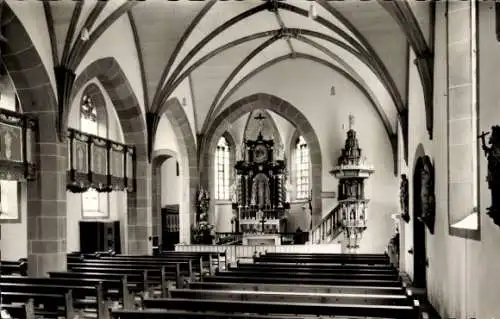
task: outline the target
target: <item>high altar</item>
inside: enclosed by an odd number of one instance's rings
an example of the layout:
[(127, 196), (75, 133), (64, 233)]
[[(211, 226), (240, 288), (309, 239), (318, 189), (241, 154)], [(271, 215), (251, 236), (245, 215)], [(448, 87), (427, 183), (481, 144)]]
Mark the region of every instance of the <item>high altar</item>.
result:
[(286, 232), (286, 213), (290, 205), (286, 201), (286, 165), (281, 153), (280, 147), (276, 147), (272, 139), (268, 140), (264, 139), (261, 131), (256, 140), (247, 140), (242, 144), (241, 159), (237, 161), (235, 168), (237, 175), (233, 197), (233, 223), (235, 231), (243, 233), (243, 245), (258, 245), (265, 244), (280, 245), (280, 240), (278, 233)]

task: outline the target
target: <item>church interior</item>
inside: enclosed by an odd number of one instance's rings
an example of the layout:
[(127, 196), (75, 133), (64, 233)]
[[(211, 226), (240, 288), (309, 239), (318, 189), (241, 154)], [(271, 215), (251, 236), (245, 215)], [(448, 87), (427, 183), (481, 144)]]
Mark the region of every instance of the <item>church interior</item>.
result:
[(413, 318), (500, 319), (500, 150), (500, 62), (500, 3), (493, 1), (455, 0), (428, 1), (406, 0), (315, 0), (173, 1), (165, 0), (61, 1), (3, 0), (0, 7), (0, 318)]

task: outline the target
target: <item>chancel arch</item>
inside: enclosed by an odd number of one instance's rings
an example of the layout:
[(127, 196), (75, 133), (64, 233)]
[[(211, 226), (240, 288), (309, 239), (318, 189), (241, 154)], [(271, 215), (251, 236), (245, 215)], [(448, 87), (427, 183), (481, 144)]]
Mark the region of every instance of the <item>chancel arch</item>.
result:
[(257, 93), (241, 99), (231, 105), (219, 114), (205, 136), (202, 146), (201, 159), (202, 165), (205, 169), (202, 172), (202, 182), (208, 185), (210, 190), (214, 190), (214, 182), (204, 172), (209, 172), (213, 171), (214, 162), (212, 157), (208, 155), (211, 150), (215, 149), (219, 136), (225, 131), (229, 129), (230, 125), (244, 114), (259, 109), (265, 109), (273, 112), (281, 116), (294, 125), (300, 133), (308, 142), (310, 148), (311, 166), (312, 177), (311, 182), (313, 217), (314, 220), (319, 220), (322, 208), (321, 197), (322, 173), (321, 175), (322, 163), (321, 152), (318, 139), (314, 130), (305, 116), (295, 107), (288, 102), (278, 97), (264, 93)]

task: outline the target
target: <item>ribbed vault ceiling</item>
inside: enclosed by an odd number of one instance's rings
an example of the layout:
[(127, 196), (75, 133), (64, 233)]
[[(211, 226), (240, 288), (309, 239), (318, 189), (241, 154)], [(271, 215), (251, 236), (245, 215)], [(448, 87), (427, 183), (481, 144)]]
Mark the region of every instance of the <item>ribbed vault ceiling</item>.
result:
[[(396, 124), (406, 113), (407, 80), (408, 72), (408, 43), (418, 56), (425, 56), (430, 50), (431, 7), (428, 1), (407, 1), (395, 2), (351, 0), (347, 1), (305, 0), (271, 1), (252, 0), (238, 1), (175, 1), (153, 0), (133, 2), (119, 0), (96, 4), (60, 1), (50, 3), (56, 33), (57, 47), (61, 56), (69, 29), (75, 44), (85, 22), (93, 20), (89, 28), (91, 39), (102, 24), (109, 23), (127, 13), (134, 29), (141, 60), (147, 108), (153, 112), (159, 110), (162, 104), (171, 97), (176, 87), (189, 77), (191, 81), (198, 133), (205, 132), (215, 118), (226, 106), (225, 101), (244, 82), (251, 81), (253, 76), (263, 69), (287, 59), (309, 59), (342, 74), (355, 84), (368, 96), (379, 113), (390, 137), (397, 133)], [(424, 79), (425, 64), (419, 75)], [(70, 20), (78, 21), (74, 27)]]

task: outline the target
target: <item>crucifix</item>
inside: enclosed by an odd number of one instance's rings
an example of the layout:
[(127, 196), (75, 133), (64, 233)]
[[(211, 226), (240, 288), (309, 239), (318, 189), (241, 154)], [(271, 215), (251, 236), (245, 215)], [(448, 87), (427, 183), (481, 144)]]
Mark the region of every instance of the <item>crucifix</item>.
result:
[(262, 135), (263, 125), (264, 124), (263, 121), (265, 118), (262, 114), (263, 113), (259, 113), (258, 115), (253, 118), (259, 121), (259, 135)]

